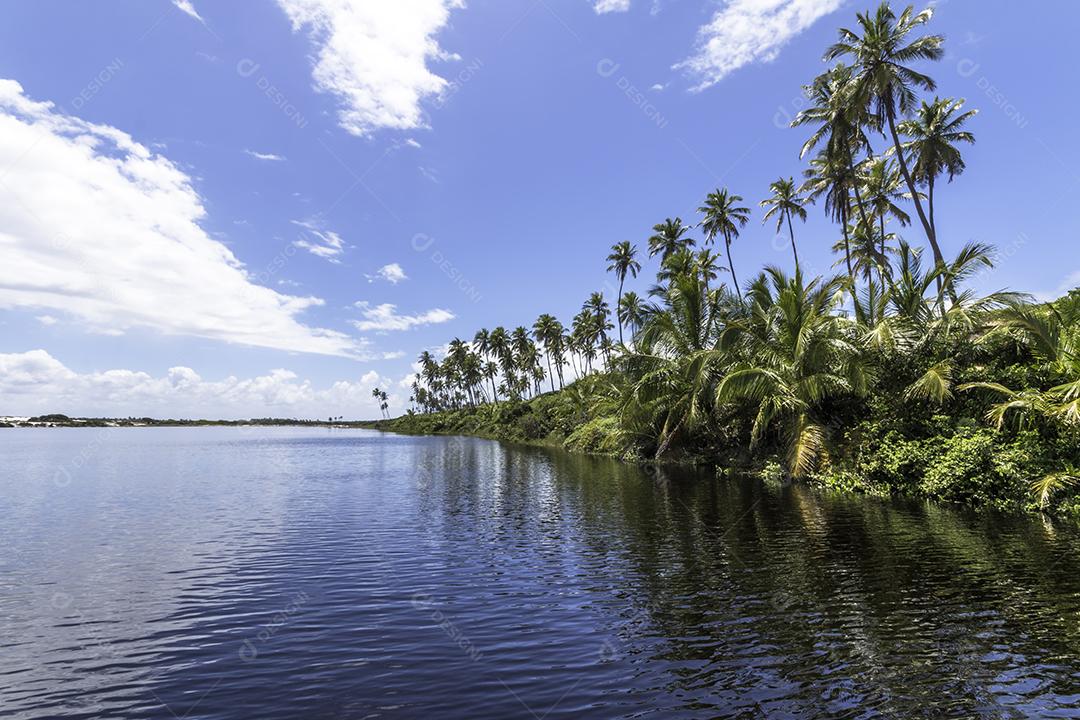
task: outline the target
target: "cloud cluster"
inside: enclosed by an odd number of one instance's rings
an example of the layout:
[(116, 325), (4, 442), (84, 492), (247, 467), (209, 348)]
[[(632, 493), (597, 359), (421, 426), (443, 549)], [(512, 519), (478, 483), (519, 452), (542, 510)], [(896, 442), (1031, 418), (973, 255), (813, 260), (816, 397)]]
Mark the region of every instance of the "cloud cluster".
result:
[[(316, 418), (340, 415), (350, 418), (379, 417), (378, 408), (370, 393), (376, 387), (391, 390), (398, 384), (371, 371), (356, 379), (336, 382), (321, 389), (286, 369), (275, 369), (265, 375), (249, 378), (230, 377), (219, 381), (207, 381), (191, 368), (174, 366), (161, 378), (143, 372), (121, 369), (82, 374), (74, 372), (43, 349), (24, 353), (0, 354), (0, 414), (22, 416), (58, 412), (76, 416), (86, 416), (239, 419), (255, 417)], [(391, 395), (392, 407), (402, 408), (402, 397)]]
[(266, 273), (249, 271), (224, 244), (211, 238), (200, 225), (206, 211), (188, 176), (166, 158), (153, 152), (120, 130), (60, 113), (51, 103), (31, 101), (16, 81), (0, 79), (0, 189), (6, 196), (0, 207), (0, 308), (27, 308), (56, 311), (78, 318), (87, 329), (117, 334), (131, 328), (149, 328), (166, 334), (196, 336), (263, 348), (356, 357), (366, 356), (364, 343), (342, 332), (307, 326), (298, 318), (309, 309), (324, 304), (320, 298), (284, 295), (254, 281)]
[(373, 275), (366, 275), (369, 282), (374, 282), (378, 280), (382, 280), (395, 285), (409, 278), (408, 277), (399, 263), (390, 263), (382, 267)]
[(630, 0), (595, 0), (594, 5), (594, 9), (597, 14), (603, 14), (615, 12), (627, 12), (630, 8)]
[(313, 78), (317, 89), (334, 95), (340, 100), (339, 123), (348, 132), (362, 137), (382, 128), (406, 130), (423, 127), (422, 101), (437, 96), (447, 87), (447, 81), (429, 69), (428, 61), (457, 59), (441, 49), (435, 38), (448, 22), (451, 11), (465, 6), (462, 0), (277, 0), (297, 32), (307, 28), (316, 48)]
[(845, 0), (727, 0), (708, 24), (699, 29), (696, 53), (674, 68), (687, 70), (700, 80), (695, 90), (703, 90), (719, 82), (730, 73), (750, 63), (773, 61), (792, 38), (806, 30), (820, 18), (840, 8)]
[(377, 331), (381, 332), (398, 331), (406, 331), (420, 326), (444, 323), (454, 319), (455, 315), (448, 310), (436, 308), (417, 315), (402, 315), (398, 313), (396, 305), (387, 303), (372, 307), (368, 302), (361, 301), (354, 305), (361, 310), (362, 320), (351, 321), (353, 325), (361, 332)]

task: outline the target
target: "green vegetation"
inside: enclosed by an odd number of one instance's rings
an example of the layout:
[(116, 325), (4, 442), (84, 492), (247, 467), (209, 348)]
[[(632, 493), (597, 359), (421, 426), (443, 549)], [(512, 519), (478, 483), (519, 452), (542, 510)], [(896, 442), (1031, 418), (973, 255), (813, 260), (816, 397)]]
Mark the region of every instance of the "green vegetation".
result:
[[(422, 354), (409, 416), (380, 425), (405, 432), (469, 433), (510, 440), (560, 443), (572, 449), (643, 459), (704, 461), (874, 494), (902, 493), (993, 508), (1080, 512), (1080, 289), (1051, 304), (1006, 291), (979, 297), (969, 285), (993, 266), (994, 249), (981, 243), (957, 244), (939, 232), (935, 217), (941, 180), (951, 182), (966, 169), (960, 147), (976, 140), (964, 126), (976, 115), (959, 99), (918, 96), (936, 91), (936, 82), (913, 65), (942, 58), (944, 38), (922, 33), (933, 11), (895, 13), (884, 3), (876, 11), (857, 15), (856, 29), (843, 29), (824, 59), (835, 64), (804, 89), (811, 105), (792, 125), (811, 130), (800, 155), (812, 155), (802, 183), (780, 177), (760, 202), (765, 218), (791, 244), (793, 271), (770, 265), (742, 287), (737, 280), (732, 246), (752, 217), (742, 197), (722, 187), (708, 193), (700, 208), (701, 249), (691, 227), (676, 216), (656, 225), (647, 239), (648, 256), (660, 263), (647, 300), (622, 288), (642, 270), (637, 246), (625, 241), (612, 246), (606, 266), (619, 282), (614, 315), (602, 293), (592, 293), (568, 328), (547, 313), (528, 328), (481, 330), (471, 342), (454, 339), (444, 360)], [(803, 220), (814, 203), (839, 227), (830, 243), (844, 274), (809, 278), (800, 265), (795, 220)], [(905, 226), (918, 227), (925, 249), (897, 234)], [(712, 248), (722, 238), (725, 268)]]

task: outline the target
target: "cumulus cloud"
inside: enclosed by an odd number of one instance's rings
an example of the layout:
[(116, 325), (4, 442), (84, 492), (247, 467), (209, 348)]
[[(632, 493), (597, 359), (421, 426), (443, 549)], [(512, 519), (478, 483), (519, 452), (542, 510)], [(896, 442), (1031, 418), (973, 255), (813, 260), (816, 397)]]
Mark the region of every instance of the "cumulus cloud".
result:
[[(21, 416), (58, 412), (76, 416), (142, 417), (232, 419), (257, 417), (314, 418), (342, 415), (348, 418), (378, 417), (378, 408), (371, 397), (371, 390), (376, 387), (392, 390), (396, 384), (372, 370), (357, 378), (335, 382), (319, 388), (286, 369), (275, 369), (264, 375), (248, 378), (229, 377), (222, 380), (204, 380), (193, 368), (173, 367), (163, 376), (155, 377), (145, 372), (121, 369), (90, 373), (76, 373), (42, 349), (23, 353), (0, 354), (0, 413)], [(400, 397), (391, 395), (391, 406), (400, 408)]]
[(285, 157), (271, 153), (263, 153), (246, 149), (244, 152), (248, 155), (256, 159), (264, 161), (280, 162), (285, 160)]
[(595, 0), (594, 5), (594, 9), (597, 14), (603, 14), (615, 12), (627, 12), (630, 8), (630, 0)]
[(173, 5), (194, 19), (204, 24), (205, 24), (205, 21), (197, 11), (190, 0), (173, 0)]
[(362, 136), (383, 128), (405, 130), (424, 127), (421, 104), (425, 99), (438, 97), (447, 86), (447, 81), (428, 68), (428, 61), (458, 59), (442, 50), (435, 38), (448, 22), (452, 10), (465, 7), (462, 0), (277, 0), (296, 31), (308, 29), (315, 48), (313, 78), (317, 89), (335, 95), (340, 103), (339, 124), (351, 134)]
[(703, 90), (719, 82), (730, 73), (750, 63), (773, 61), (792, 38), (803, 32), (820, 18), (838, 9), (845, 0), (727, 0), (708, 24), (699, 29), (695, 54), (675, 67), (689, 72), (700, 80), (695, 90)]
[(362, 320), (351, 321), (353, 325), (362, 332), (375, 331), (403, 331), (426, 325), (445, 323), (455, 318), (454, 314), (447, 310), (438, 308), (416, 315), (402, 315), (398, 314), (396, 305), (388, 303), (372, 306), (367, 302), (361, 301), (354, 305), (361, 310)]
[(369, 282), (374, 282), (378, 280), (382, 280), (395, 285), (403, 281), (408, 279), (408, 277), (399, 263), (390, 263), (382, 267), (373, 275), (366, 275)]
[(50, 103), (32, 101), (16, 81), (0, 79), (0, 190), (6, 195), (0, 210), (0, 307), (58, 311), (80, 319), (86, 330), (116, 334), (132, 328), (149, 328), (166, 334), (196, 336), (251, 346), (342, 356), (363, 356), (364, 344), (342, 332), (308, 326), (299, 319), (306, 311), (324, 303), (320, 298), (285, 295), (259, 284), (281, 268), (250, 271), (223, 243), (213, 240), (199, 224), (207, 213), (188, 176), (165, 157), (155, 153), (120, 130), (62, 114)]

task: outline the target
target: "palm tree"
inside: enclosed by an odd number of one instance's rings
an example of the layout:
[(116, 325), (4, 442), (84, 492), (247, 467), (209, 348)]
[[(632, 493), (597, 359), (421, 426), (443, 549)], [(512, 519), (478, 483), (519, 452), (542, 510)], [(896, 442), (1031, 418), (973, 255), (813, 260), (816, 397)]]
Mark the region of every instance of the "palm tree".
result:
[(490, 332), (489, 339), (490, 351), (499, 364), (503, 377), (505, 383), (508, 384), (513, 371), (513, 358), (509, 335), (503, 326), (499, 326)]
[(744, 199), (740, 196), (729, 193), (727, 189), (718, 189), (707, 196), (704, 205), (697, 210), (703, 214), (704, 218), (700, 225), (706, 232), (707, 242), (712, 242), (718, 234), (724, 237), (729, 269), (737, 296), (741, 294), (733, 266), (730, 247), (732, 239), (738, 237), (740, 228), (745, 227), (749, 219), (749, 209), (738, 205)]
[(644, 304), (639, 296), (635, 292), (631, 291), (623, 295), (619, 303), (617, 310), (620, 323), (629, 327), (632, 340), (636, 336), (644, 321), (646, 312)]
[(846, 56), (853, 58), (857, 74), (851, 81), (850, 99), (854, 107), (864, 108), (879, 128), (888, 129), (899, 164), (934, 255), (936, 264), (944, 264), (944, 258), (934, 230), (924, 209), (904, 153), (897, 126), (898, 115), (908, 115), (916, 108), (916, 87), (932, 92), (937, 86), (932, 78), (911, 68), (908, 63), (921, 60), (939, 60), (943, 55), (943, 36), (927, 35), (912, 39), (908, 36), (930, 21), (933, 15), (933, 7), (916, 14), (910, 5), (897, 17), (887, 2), (882, 2), (875, 14), (863, 13), (856, 14), (862, 35), (846, 28), (839, 30), (839, 41), (827, 50), (824, 60), (829, 61)]
[[(607, 330), (612, 328), (610, 321), (610, 308), (603, 296), (602, 292), (593, 292), (585, 303), (582, 309), (590, 314), (593, 320), (598, 339), (602, 348), (608, 348)], [(606, 361), (610, 362), (610, 352), (605, 352)]]
[(673, 220), (669, 218), (653, 227), (653, 235), (648, 238), (650, 258), (660, 253), (662, 262), (674, 253), (695, 246), (695, 239), (684, 237), (690, 228), (682, 223), (681, 218), (677, 217)]
[[(641, 268), (640, 263), (636, 260), (637, 248), (627, 241), (623, 241), (612, 246), (612, 251), (607, 258), (609, 262), (607, 270), (615, 272), (619, 280), (617, 306), (621, 302), (625, 278), (629, 274), (635, 279)], [(623, 345), (623, 327), (620, 320), (619, 325), (619, 342)]]
[[(853, 71), (850, 66), (839, 63), (828, 71), (817, 77), (811, 85), (804, 88), (806, 94), (813, 104), (808, 108), (800, 112), (792, 123), (792, 128), (812, 123), (818, 125), (800, 150), (800, 158), (804, 157), (824, 140), (825, 146), (819, 154), (836, 167), (835, 172), (843, 174), (839, 168), (846, 168), (847, 174), (853, 178), (856, 174), (856, 156), (862, 152), (871, 153), (871, 144), (864, 130), (864, 125), (872, 129), (876, 127), (876, 120), (866, 114), (864, 109), (853, 106), (850, 99)], [(860, 219), (867, 221), (858, 183), (853, 183), (845, 188), (845, 198), (853, 194)]]
[(548, 366), (548, 377), (550, 378), (552, 391), (554, 392), (555, 373), (553, 369), (552, 360), (557, 358), (556, 349), (562, 337), (563, 330), (562, 326), (554, 316), (545, 313), (539, 316), (533, 327), (533, 335), (539, 342), (543, 344)]
[(799, 270), (791, 277), (771, 266), (755, 280), (748, 292), (751, 313), (746, 319), (732, 321), (725, 327), (721, 342), (740, 358), (716, 387), (716, 403), (750, 402), (754, 413), (752, 444), (759, 445), (771, 427), (777, 427), (784, 450), (788, 476), (799, 479), (812, 470), (825, 452), (828, 431), (819, 414), (824, 403), (834, 397), (864, 393), (866, 381), (859, 348), (848, 322), (836, 313), (844, 283), (841, 278), (815, 279), (806, 284)]
[(782, 177), (770, 184), (772, 196), (760, 202), (760, 207), (769, 208), (763, 219), (763, 224), (775, 216), (776, 220), (776, 233), (780, 232), (785, 221), (788, 227), (796, 268), (800, 266), (792, 226), (792, 216), (797, 217), (805, 222), (807, 218), (807, 212), (804, 207), (805, 201), (801, 196), (795, 185), (793, 178), (784, 179)]
[[(473, 343), (478, 353), (485, 359), (487, 359), (497, 355), (492, 344), (489, 332), (485, 329), (482, 329), (475, 334)], [(484, 373), (488, 378), (491, 385), (493, 402), (498, 403), (498, 396), (495, 383), (495, 377), (497, 369), (496, 365), (491, 362), (487, 362), (484, 366)]]
[[(875, 157), (862, 164), (859, 169), (860, 173), (859, 180), (866, 192), (866, 202), (870, 210), (871, 216), (877, 220), (880, 245), (878, 253), (883, 260), (887, 251), (886, 242), (888, 235), (885, 226), (888, 217), (896, 219), (903, 227), (910, 223), (910, 218), (906, 212), (897, 205), (897, 201), (905, 197), (901, 189), (903, 181), (899, 173), (888, 159), (881, 157)], [(882, 289), (886, 286), (885, 275), (889, 267), (888, 262), (881, 262), (879, 266), (879, 277)]]
[(911, 169), (915, 182), (927, 186), (927, 203), (931, 228), (936, 238), (934, 195), (935, 181), (938, 176), (947, 173), (949, 182), (964, 171), (966, 165), (956, 144), (963, 142), (972, 144), (976, 141), (973, 134), (962, 129), (964, 124), (979, 111), (975, 109), (960, 113), (965, 100), (935, 98), (931, 104), (923, 101), (914, 118), (900, 123), (898, 127), (901, 134), (911, 139), (904, 144), (904, 149), (909, 152), (913, 162)]
[(712, 404), (711, 395), (716, 368), (723, 356), (715, 351), (722, 311), (721, 293), (707, 291), (701, 278), (695, 274), (674, 276), (659, 303), (647, 311), (644, 324), (637, 336), (634, 351), (622, 361), (632, 384), (623, 410), (624, 422), (631, 427), (642, 425), (656, 445), (655, 457), (659, 458), (681, 437), (691, 435), (708, 421)]
[(715, 280), (718, 276), (718, 267), (717, 260), (721, 257), (709, 248), (703, 248), (698, 251), (694, 257), (694, 267), (696, 271), (701, 277), (707, 290), (711, 280)]
[(810, 161), (810, 167), (803, 173), (806, 179), (801, 189), (808, 194), (809, 201), (814, 202), (820, 197), (824, 196), (824, 208), (828, 217), (840, 225), (843, 235), (843, 243), (849, 280), (853, 288), (855, 280), (854, 269), (851, 262), (850, 241), (848, 230), (850, 220), (851, 194), (852, 188), (857, 185), (857, 178), (853, 167), (845, 157), (832, 157), (823, 152)]

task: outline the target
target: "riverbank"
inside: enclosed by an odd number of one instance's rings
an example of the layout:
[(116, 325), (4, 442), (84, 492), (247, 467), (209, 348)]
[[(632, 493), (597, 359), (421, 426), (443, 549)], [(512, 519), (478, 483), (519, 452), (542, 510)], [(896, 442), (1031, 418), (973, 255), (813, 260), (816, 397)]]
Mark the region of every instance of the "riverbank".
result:
[[(1035, 432), (1004, 434), (964, 418), (933, 417), (933, 433), (904, 432), (867, 417), (848, 432), (836, 432), (829, 442), (830, 450), (820, 468), (799, 481), (810, 485), (862, 495), (919, 498), (980, 509), (1029, 514), (1048, 513), (1080, 520), (1080, 503), (1075, 493), (1062, 493), (1052, 508), (1045, 505), (1034, 486), (1060, 449), (1051, 447)], [(723, 471), (748, 474), (767, 480), (786, 480), (780, 440), (760, 442), (752, 451), (749, 425), (733, 416), (716, 424), (710, 433), (688, 438), (658, 459), (644, 452), (623, 427), (614, 409), (589, 402), (602, 375), (569, 385), (565, 390), (546, 393), (527, 400), (490, 403), (433, 413), (413, 413), (387, 420), (364, 422), (358, 426), (410, 435), (465, 435), (515, 443), (558, 447), (573, 453), (608, 456), (632, 463), (713, 466)]]

